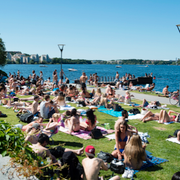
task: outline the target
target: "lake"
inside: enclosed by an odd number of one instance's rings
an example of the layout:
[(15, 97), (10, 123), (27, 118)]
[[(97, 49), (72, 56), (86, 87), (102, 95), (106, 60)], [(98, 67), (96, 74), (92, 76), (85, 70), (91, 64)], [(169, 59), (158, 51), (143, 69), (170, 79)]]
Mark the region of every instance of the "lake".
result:
[[(94, 64), (63, 64), (62, 66), (66, 76), (69, 78), (71, 83), (75, 81), (72, 80), (79, 78), (81, 75), (83, 71), (89, 76), (90, 74), (97, 73), (99, 77), (100, 76), (115, 76), (116, 72), (118, 71), (120, 75), (120, 77), (124, 75), (127, 73), (133, 74), (137, 77), (140, 76), (144, 76), (146, 72), (148, 74), (152, 72), (154, 77), (156, 75), (156, 79), (152, 81), (156, 84), (155, 89), (157, 91), (162, 91), (163, 87), (164, 87), (169, 84), (169, 90), (172, 91), (179, 89), (180, 77), (180, 66), (166, 65), (148, 65), (148, 67), (145, 67), (145, 65), (122, 65), (121, 64), (122, 68), (116, 68), (116, 65)], [(14, 72), (20, 71), (20, 75), (22, 75), (26, 77), (30, 74), (32, 74), (32, 70), (35, 70), (36, 74), (39, 75), (39, 71), (42, 71), (44, 79), (46, 79), (50, 77), (52, 81), (52, 73), (56, 68), (59, 76), (60, 68), (61, 70), (61, 65), (59, 64), (48, 64), (47, 67), (40, 67), (39, 65), (23, 64), (9, 64), (1, 68), (4, 71), (8, 74), (9, 72), (13, 73)], [(78, 70), (74, 72), (72, 71), (68, 71), (68, 68), (73, 68)]]

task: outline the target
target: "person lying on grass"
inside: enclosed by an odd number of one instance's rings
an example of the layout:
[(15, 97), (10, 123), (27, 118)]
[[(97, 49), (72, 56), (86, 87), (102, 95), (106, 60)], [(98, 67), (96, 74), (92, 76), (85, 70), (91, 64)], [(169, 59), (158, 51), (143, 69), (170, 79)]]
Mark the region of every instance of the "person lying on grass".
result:
[[(154, 106), (158, 107), (156, 106), (161, 106), (160, 102), (158, 101), (151, 101), (149, 104), (148, 101), (145, 99), (143, 99), (143, 103), (141, 105), (137, 106), (136, 105), (136, 109), (138, 107), (146, 107), (153, 108)], [(135, 106), (133, 105), (132, 105), (133, 107)]]
[(155, 120), (159, 120), (159, 123), (164, 123), (168, 122), (173, 121), (177, 122), (178, 120), (178, 116), (172, 115), (171, 114), (173, 113), (179, 115), (179, 113), (171, 110), (169, 110), (168, 114), (165, 110), (161, 110), (160, 113), (153, 113), (150, 111), (147, 112), (141, 120), (140, 118), (140, 121), (145, 122)]

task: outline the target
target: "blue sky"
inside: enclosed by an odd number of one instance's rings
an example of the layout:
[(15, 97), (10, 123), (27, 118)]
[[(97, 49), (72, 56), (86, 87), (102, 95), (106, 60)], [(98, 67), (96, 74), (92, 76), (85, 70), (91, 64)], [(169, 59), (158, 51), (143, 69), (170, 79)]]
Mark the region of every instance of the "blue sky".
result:
[(30, 54), (48, 54), (51, 58), (60, 56), (60, 52), (57, 45), (62, 43), (66, 44), (63, 53), (64, 58), (97, 60), (126, 59), (132, 58), (141, 59), (159, 59), (166, 60), (180, 58), (180, 34), (175, 25), (180, 23), (180, 15), (179, 10), (180, 4), (180, 0), (148, 0), (90, 0), (92, 1), (84, 0), (27, 0), (0, 0), (1, 11), (0, 12), (0, 36), (4, 41), (7, 51), (19, 51)]

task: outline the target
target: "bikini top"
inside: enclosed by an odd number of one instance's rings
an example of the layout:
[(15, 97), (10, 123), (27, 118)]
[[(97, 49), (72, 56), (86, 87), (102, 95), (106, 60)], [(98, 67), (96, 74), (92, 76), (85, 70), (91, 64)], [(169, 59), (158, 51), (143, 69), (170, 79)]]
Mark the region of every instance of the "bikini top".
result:
[(119, 137), (119, 142), (126, 142), (128, 139), (127, 135), (122, 141), (121, 137)]

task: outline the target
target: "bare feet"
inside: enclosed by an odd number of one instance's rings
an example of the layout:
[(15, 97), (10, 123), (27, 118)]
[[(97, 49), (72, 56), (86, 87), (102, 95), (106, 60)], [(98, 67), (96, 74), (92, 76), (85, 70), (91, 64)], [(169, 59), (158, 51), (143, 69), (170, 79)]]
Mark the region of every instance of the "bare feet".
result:
[(84, 147), (82, 147), (82, 148), (78, 150), (77, 155), (82, 155), (84, 152)]

